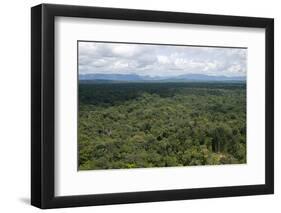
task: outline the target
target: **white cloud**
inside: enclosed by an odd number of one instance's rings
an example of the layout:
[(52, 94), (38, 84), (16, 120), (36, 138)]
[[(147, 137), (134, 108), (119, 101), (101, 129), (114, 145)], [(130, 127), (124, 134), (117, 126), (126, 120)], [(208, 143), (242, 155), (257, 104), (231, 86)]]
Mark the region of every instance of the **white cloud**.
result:
[(79, 42), (79, 74), (92, 73), (117, 73), (124, 74), (135, 73), (139, 75), (162, 76), (172, 76), (191, 73), (196, 73), (214, 75), (241, 76), (246, 75), (247, 49), (235, 48), (200, 47), (188, 46), (149, 45), (139, 44), (110, 43), (90, 42)]

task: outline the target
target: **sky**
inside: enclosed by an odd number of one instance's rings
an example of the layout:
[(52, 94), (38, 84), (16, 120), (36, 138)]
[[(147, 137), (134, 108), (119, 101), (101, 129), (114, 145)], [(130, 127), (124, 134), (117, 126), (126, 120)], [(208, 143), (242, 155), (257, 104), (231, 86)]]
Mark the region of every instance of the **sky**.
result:
[(227, 48), (209, 47), (158, 45), (135, 44), (123, 43), (82, 42), (80, 41), (78, 45), (79, 74), (95, 74), (99, 73), (106, 74), (134, 74), (153, 77), (158, 76), (165, 77), (182, 75), (187, 74), (202, 74), (220, 76), (246, 76), (247, 58), (247, 49), (237, 48)]

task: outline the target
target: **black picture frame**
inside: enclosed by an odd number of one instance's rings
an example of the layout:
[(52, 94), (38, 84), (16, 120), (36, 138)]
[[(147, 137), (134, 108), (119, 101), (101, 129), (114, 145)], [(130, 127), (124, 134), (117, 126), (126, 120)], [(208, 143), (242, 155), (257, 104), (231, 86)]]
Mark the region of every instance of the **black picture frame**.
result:
[[(264, 18), (233, 16), (201, 14), (172, 12), (108, 8), (96, 7), (74, 6), (46, 4), (42, 4), (31, 8), (31, 124), (31, 204), (42, 209), (52, 208), (84, 206), (114, 204), (148, 202), (176, 200), (206, 198), (268, 194), (274, 193), (274, 20), (270, 18)], [(65, 196), (56, 197), (54, 194), (55, 185), (54, 154), (55, 110), (54, 106), (55, 102), (54, 67), (54, 18), (59, 16), (68, 17), (94, 18), (154, 22), (191, 24), (264, 28), (266, 33), (265, 64), (266, 105), (265, 152), (265, 184), (259, 185), (233, 186), (207, 188), (152, 191), (121, 193)]]

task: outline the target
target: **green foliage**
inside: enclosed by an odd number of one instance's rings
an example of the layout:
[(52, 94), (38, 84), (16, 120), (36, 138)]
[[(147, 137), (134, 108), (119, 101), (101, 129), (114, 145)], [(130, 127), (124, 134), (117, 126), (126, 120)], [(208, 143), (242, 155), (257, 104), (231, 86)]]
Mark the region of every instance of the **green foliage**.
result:
[(102, 169), (134, 168), (180, 166), (229, 164), (246, 163), (246, 95), (245, 84), (231, 83), (128, 83), (111, 84), (79, 84), (79, 170)]

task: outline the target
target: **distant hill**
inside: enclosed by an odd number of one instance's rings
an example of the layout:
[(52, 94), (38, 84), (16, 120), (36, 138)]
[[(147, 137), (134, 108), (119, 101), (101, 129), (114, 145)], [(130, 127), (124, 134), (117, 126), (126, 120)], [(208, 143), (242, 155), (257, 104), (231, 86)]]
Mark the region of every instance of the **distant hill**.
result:
[(102, 83), (113, 81), (122, 82), (195, 82), (200, 82), (221, 81), (231, 81), (229, 82), (238, 81), (246, 81), (246, 77), (244, 76), (232, 76), (234, 77), (226, 76), (216, 76), (212, 75), (196, 74), (188, 74), (176, 76), (170, 76), (166, 77), (158, 76), (153, 77), (147, 76), (142, 76), (135, 74), (102, 74), (98, 73), (100, 74), (83, 74), (79, 75), (79, 80), (84, 81), (96, 81)]
[(176, 79), (190, 80), (194, 80), (196, 81), (200, 80), (205, 81), (245, 81), (246, 79), (246, 77), (244, 76), (231, 76), (233, 77), (225, 76), (216, 76), (212, 75), (196, 74), (187, 74), (185, 75), (181, 75), (176, 77)]
[(141, 81), (144, 79), (140, 76), (135, 74), (82, 74), (84, 75), (79, 75), (79, 80), (102, 80), (119, 81)]

